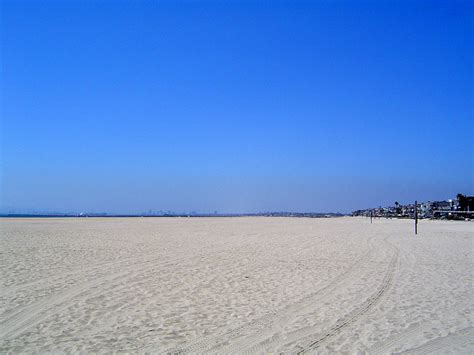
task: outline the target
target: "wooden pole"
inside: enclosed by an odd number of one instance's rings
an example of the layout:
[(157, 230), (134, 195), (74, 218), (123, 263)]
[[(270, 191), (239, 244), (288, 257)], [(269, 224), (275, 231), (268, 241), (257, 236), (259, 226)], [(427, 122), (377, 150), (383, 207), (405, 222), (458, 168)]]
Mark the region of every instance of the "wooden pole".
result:
[(414, 214), (415, 226), (415, 235), (417, 235), (417, 228), (418, 220), (417, 205), (417, 201), (415, 201), (415, 207), (414, 205), (415, 210)]

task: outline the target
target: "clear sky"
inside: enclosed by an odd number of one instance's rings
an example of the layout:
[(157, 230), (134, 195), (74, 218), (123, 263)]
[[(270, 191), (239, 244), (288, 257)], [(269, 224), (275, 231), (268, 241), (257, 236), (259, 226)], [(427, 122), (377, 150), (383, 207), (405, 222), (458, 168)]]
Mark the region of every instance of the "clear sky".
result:
[(133, 213), (150, 210), (215, 212), (298, 211), (341, 211), (421, 200), (447, 199), (459, 192), (473, 194), (473, 3), (469, 1), (422, 2), (388, 1), (253, 2), (65, 1), (1, 1), (1, 179), (0, 212), (32, 212), (37, 211)]

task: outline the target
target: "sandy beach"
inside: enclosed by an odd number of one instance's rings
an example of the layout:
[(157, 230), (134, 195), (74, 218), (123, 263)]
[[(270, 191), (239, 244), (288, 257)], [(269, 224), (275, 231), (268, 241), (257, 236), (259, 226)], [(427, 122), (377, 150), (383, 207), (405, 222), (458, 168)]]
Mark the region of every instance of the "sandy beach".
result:
[(0, 352), (85, 352), (100, 351), (218, 353), (316, 352), (417, 353), (441, 352), (470, 353), (474, 352), (474, 295), (473, 291), (474, 227), (473, 222), (420, 221), (418, 236), (413, 234), (413, 221), (377, 219), (371, 225), (369, 219), (348, 217), (328, 219), (243, 217), (239, 218), (162, 218), (0, 219)]

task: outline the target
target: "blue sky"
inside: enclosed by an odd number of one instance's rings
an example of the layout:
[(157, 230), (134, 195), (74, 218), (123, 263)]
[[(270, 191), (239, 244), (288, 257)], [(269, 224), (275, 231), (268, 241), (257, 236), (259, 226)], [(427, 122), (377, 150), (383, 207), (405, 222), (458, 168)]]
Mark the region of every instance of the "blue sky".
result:
[(0, 211), (32, 212), (39, 211), (133, 213), (150, 210), (242, 212), (271, 211), (343, 211), (402, 202), (450, 198), (458, 192), (473, 193), (472, 119), (473, 111), (473, 5), (470, 1), (374, 2), (251, 2), (75, 1), (27, 2), (3, 1), (1, 27), (1, 177)]

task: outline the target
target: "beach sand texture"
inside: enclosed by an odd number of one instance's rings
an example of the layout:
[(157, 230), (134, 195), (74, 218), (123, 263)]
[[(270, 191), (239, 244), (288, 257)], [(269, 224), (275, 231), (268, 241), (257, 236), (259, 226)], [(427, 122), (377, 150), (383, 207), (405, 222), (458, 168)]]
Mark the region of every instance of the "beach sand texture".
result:
[(364, 352), (376, 354), (398, 352), (426, 353), (433, 352), (472, 353), (474, 349), (474, 295), (473, 290), (474, 224), (470, 222), (420, 221), (418, 236), (413, 234), (413, 221), (377, 219), (371, 225), (369, 219), (348, 217), (327, 219), (243, 217), (239, 218), (142, 218), (0, 219), (0, 352), (78, 352), (105, 351), (194, 353), (339, 352)]

